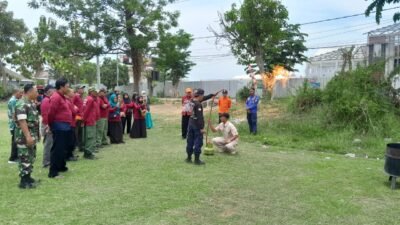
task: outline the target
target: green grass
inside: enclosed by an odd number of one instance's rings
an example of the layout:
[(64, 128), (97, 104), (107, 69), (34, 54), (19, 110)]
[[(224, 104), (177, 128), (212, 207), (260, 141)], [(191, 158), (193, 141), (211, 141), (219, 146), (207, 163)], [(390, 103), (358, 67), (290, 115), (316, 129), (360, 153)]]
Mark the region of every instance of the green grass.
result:
[[(389, 130), (366, 133), (361, 133), (350, 128), (344, 128), (326, 124), (327, 119), (322, 110), (318, 107), (307, 113), (295, 114), (288, 111), (287, 106), (290, 100), (289, 99), (279, 100), (262, 105), (262, 109), (259, 115), (259, 135), (255, 136), (249, 135), (247, 121), (238, 125), (242, 140), (249, 142), (253, 142), (262, 143), (271, 146), (304, 150), (332, 153), (341, 154), (354, 153), (359, 157), (365, 157), (382, 158), (384, 153), (387, 142), (396, 142), (400, 141), (400, 130), (396, 128), (400, 127), (400, 121), (394, 120), (389, 122), (392, 129)], [(269, 114), (266, 109), (273, 109), (279, 112), (278, 116)], [(237, 108), (235, 114), (241, 114), (240, 108)], [(360, 143), (353, 141), (360, 138)]]
[(397, 191), (391, 191), (383, 174), (383, 160), (348, 159), (341, 155), (300, 150), (293, 148), (270, 147), (266, 149), (258, 142), (244, 142), (245, 136), (240, 144), (240, 155), (232, 156), (220, 154), (210, 157), (203, 157), (207, 164), (204, 168), (183, 163), (185, 143), (180, 138), (177, 120), (154, 115), (156, 128), (149, 132), (149, 138), (145, 140), (137, 140), (125, 139), (126, 144), (110, 146), (101, 151), (99, 160), (93, 161), (82, 160), (68, 165), (70, 169), (63, 180), (51, 180), (46, 178), (47, 170), (41, 169), (41, 147), (39, 147), (38, 157), (33, 176), (42, 180), (41, 186), (34, 190), (18, 190), (17, 166), (6, 164), (9, 151), (9, 136), (6, 131), (7, 125), (3, 108), (0, 112), (0, 126), (5, 131), (0, 133), (0, 224), (102, 224), (106, 225), (123, 224), (176, 225), (199, 224), (234, 224), (243, 225), (288, 224), (292, 225), (333, 224), (350, 225), (395, 224), (400, 217), (397, 213), (400, 197)]

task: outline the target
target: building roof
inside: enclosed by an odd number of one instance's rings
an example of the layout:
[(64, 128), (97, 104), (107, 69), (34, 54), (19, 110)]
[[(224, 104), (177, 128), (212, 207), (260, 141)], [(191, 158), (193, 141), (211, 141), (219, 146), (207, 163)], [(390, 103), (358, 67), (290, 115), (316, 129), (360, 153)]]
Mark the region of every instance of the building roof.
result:
[[(335, 50), (330, 52), (314, 56), (315, 57), (310, 57), (310, 62), (323, 61), (328, 61), (343, 60), (342, 55), (341, 49), (344, 49), (342, 48)], [(358, 46), (360, 47), (356, 47), (355, 51), (356, 51), (355, 55), (353, 59), (364, 59), (367, 57), (366, 52), (366, 46)], [(345, 49), (350, 49), (350, 47), (345, 47)]]
[(391, 25), (381, 28), (374, 30), (371, 31), (367, 33), (369, 37), (370, 36), (379, 36), (390, 35), (398, 33), (400, 33), (400, 23), (396, 23), (396, 24)]

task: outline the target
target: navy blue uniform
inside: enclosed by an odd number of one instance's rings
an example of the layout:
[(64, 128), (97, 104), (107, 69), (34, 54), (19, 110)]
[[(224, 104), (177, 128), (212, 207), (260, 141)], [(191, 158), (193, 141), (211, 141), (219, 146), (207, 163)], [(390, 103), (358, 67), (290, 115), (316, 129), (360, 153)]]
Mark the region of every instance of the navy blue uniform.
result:
[[(189, 123), (187, 137), (187, 147), (186, 149), (188, 156), (191, 156), (194, 152), (195, 156), (199, 156), (201, 153), (201, 149), (203, 145), (203, 135), (201, 132), (202, 128), (203, 130), (205, 126), (203, 111), (203, 107), (201, 103), (201, 102), (194, 100), (193, 99), (191, 103), (193, 108), (192, 114), (189, 120)], [(202, 101), (206, 101), (214, 96), (215, 95), (211, 94), (209, 95), (204, 97)]]

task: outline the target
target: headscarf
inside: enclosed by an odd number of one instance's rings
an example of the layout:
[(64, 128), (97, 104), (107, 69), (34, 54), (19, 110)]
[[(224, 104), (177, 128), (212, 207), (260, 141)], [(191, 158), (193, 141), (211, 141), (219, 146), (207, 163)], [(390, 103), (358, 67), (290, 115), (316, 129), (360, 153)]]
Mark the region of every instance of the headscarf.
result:
[(114, 115), (116, 115), (120, 114), (120, 108), (118, 104), (118, 100), (116, 101), (115, 102), (115, 98), (117, 98), (117, 95), (116, 94), (112, 94), (109, 99), (109, 101), (111, 108), (115, 108), (115, 107), (117, 108), (115, 112), (114, 111)]
[[(128, 94), (124, 93), (126, 94), (123, 94), (123, 100), (125, 104), (130, 104), (131, 102), (131, 100)], [(127, 96), (127, 98), (124, 97)]]

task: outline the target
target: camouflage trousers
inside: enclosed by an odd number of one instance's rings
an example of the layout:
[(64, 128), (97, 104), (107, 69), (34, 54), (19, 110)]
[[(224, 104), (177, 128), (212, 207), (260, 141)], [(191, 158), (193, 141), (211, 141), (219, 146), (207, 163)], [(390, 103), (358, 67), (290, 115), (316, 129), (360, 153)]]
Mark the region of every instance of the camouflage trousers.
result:
[(33, 164), (35, 160), (36, 156), (36, 145), (30, 148), (22, 148), (18, 147), (19, 168), (19, 176), (22, 177), (26, 175), (30, 175), (32, 172), (33, 168)]

